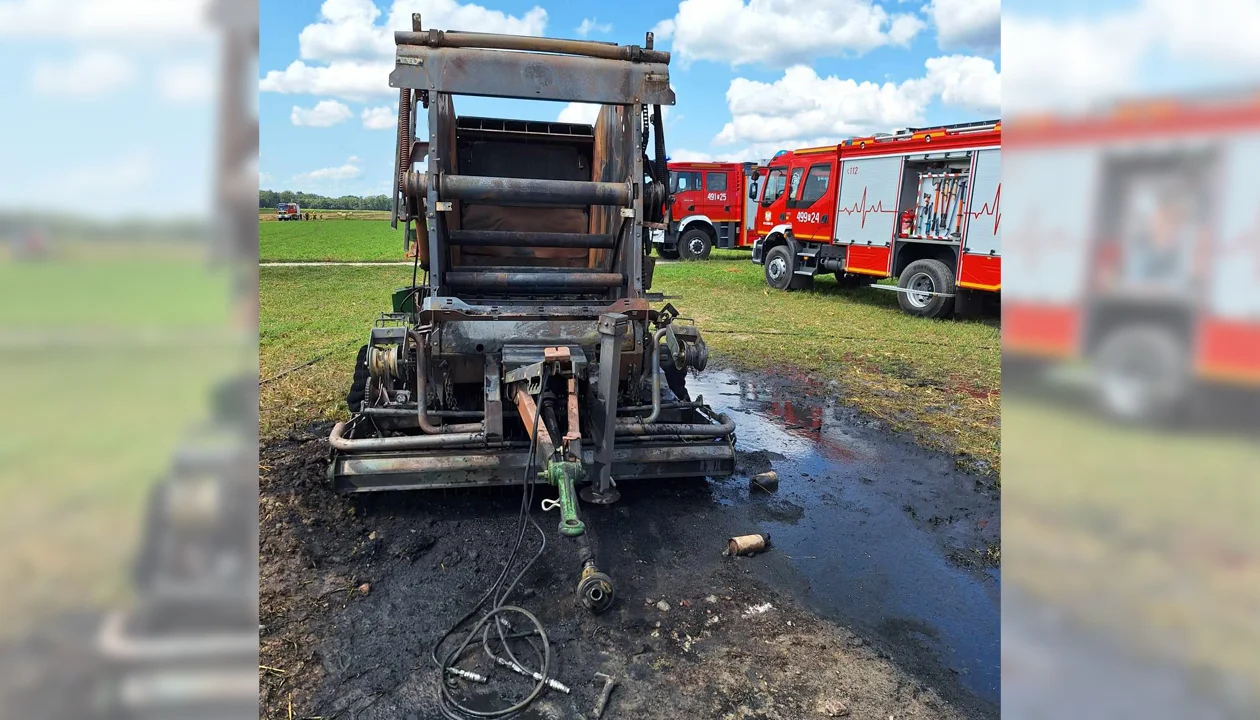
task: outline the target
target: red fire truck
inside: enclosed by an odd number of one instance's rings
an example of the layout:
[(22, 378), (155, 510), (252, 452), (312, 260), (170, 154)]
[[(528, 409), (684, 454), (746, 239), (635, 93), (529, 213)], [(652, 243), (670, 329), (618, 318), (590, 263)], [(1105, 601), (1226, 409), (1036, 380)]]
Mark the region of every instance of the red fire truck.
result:
[(1260, 100), (1254, 96), (1147, 100), (1125, 102), (1102, 114), (1014, 119), (1008, 141), (1005, 173), (1013, 180), (1009, 197), (1011, 242), (1006, 271), (1011, 280), (1003, 310), (1003, 359), (1026, 369), (1050, 360), (1086, 368), (1103, 409), (1120, 419), (1154, 421), (1173, 418), (1196, 398), (1245, 402), (1256, 408), (1254, 395), (1236, 392), (1243, 387), (1260, 387), (1260, 214), (1255, 199), (1256, 168), (1260, 166)]
[(781, 152), (769, 161), (765, 180), (758, 189), (753, 260), (764, 265), (767, 285), (782, 290), (809, 288), (819, 273), (833, 274), (843, 286), (867, 285), (872, 278), (899, 277), (898, 287), (873, 285), (898, 292), (901, 309), (914, 315), (936, 318), (948, 316), (967, 301), (996, 296), (1001, 288), (1000, 192), (1001, 188), (1001, 122), (995, 121), (905, 130), (844, 141), (838, 145)]
[(669, 162), (670, 183), (674, 201), (668, 212), (666, 229), (655, 233), (651, 239), (661, 257), (669, 259), (697, 260), (707, 258), (713, 248), (749, 248), (756, 239), (751, 222), (755, 204), (747, 199), (747, 190), (758, 168), (752, 163)]

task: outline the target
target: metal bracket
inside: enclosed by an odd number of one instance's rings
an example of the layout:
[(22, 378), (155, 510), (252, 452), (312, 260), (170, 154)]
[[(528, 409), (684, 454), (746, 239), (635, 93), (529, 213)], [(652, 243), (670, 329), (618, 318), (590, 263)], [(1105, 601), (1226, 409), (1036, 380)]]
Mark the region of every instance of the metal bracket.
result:
[(496, 440), (501, 438), (503, 433), (502, 396), (500, 381), (500, 369), (499, 364), (495, 356), (488, 354), (485, 357), (484, 386), (485, 405), (484, 424), (484, 432), (487, 440)]
[(504, 377), (504, 382), (508, 385), (519, 383), (525, 383), (525, 391), (532, 395), (539, 395), (542, 390), (542, 374), (546, 361), (542, 361), (516, 368), (508, 372)]
[(449, 212), (453, 211), (453, 203), (450, 201), (437, 201), (434, 205), (435, 211), (442, 212)]

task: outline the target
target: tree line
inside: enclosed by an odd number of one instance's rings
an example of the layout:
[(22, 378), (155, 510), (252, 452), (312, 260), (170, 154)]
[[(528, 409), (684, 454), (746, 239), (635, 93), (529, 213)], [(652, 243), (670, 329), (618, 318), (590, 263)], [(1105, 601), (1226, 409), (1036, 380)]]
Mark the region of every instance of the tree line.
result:
[(304, 210), (392, 210), (392, 200), (389, 195), (359, 196), (348, 195), (335, 198), (302, 192), (287, 191), (259, 190), (259, 209), (274, 209), (279, 203), (296, 203)]

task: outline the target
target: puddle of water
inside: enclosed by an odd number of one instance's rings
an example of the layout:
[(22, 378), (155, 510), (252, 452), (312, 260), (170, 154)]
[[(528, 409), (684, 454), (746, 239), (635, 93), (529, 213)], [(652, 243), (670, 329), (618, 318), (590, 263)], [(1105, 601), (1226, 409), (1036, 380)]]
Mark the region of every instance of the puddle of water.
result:
[(730, 413), (737, 423), (737, 449), (743, 453), (762, 451), (778, 454), (770, 461), (782, 484), (774, 495), (749, 487), (747, 477), (736, 477), (714, 484), (714, 495), (721, 506), (749, 505), (750, 520), (772, 535), (775, 550), (790, 558), (794, 569), (809, 582), (808, 602), (823, 616), (859, 628), (913, 654), (931, 653), (940, 665), (956, 672), (962, 685), (986, 700), (1000, 700), (1000, 572), (964, 570), (948, 560), (940, 534), (920, 525), (906, 508), (925, 497), (950, 514), (979, 504), (997, 520), (996, 502), (975, 496), (974, 479), (957, 472), (951, 459), (863, 426), (825, 400), (820, 384), (804, 379), (743, 381), (731, 373), (711, 371), (688, 379), (692, 395), (701, 394), (717, 409)]

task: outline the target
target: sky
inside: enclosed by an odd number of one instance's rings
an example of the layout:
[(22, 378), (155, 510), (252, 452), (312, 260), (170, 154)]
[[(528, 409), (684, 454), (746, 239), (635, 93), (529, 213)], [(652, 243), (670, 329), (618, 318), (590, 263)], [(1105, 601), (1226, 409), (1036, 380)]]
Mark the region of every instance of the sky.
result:
[[(391, 18), (422, 12), (427, 26), (534, 33), (632, 43), (654, 28), (658, 47), (672, 50), (671, 79), (679, 100), (667, 117), (668, 152), (675, 158), (761, 159), (776, 151), (911, 125), (957, 122), (1104, 104), (1115, 95), (1260, 87), (1260, 0), (1007, 0), (1002, 8), (996, 0), (713, 0), (621, 3), (425, 0), (370, 4), (365, 0), (261, 0), (260, 62), (249, 71), (257, 85), (261, 143), (259, 181), (263, 187), (335, 194), (386, 193), (394, 149), (391, 129), (397, 99), (385, 80), (392, 65)], [(0, 101), (5, 132), (0, 138), (0, 209), (72, 210), (103, 217), (211, 215), (216, 86), (220, 82), (216, 39), (207, 18), (208, 0), (0, 0)], [(582, 119), (583, 109), (543, 103), (524, 103), (532, 117)], [(495, 101), (463, 99), (460, 111), (495, 114)]]
[[(633, 3), (557, 2), (546, 0), (490, 0), (478, 3), (451, 0), (328, 0), (321, 2), (262, 0), (260, 7), (260, 187), (303, 191), (331, 195), (388, 193), (393, 164), (397, 91), (387, 86), (394, 59), (393, 29), (409, 29), (411, 12), (420, 12), (426, 28), (525, 34), (643, 44), (646, 31), (654, 31), (657, 48), (671, 51), (670, 77), (678, 102), (666, 112), (666, 147), (671, 159), (759, 160), (781, 149), (821, 144), (902, 127), (993, 119), (1000, 115), (1000, 0), (931, 0), (927, 3), (863, 0), (649, 0)], [(457, 113), (587, 122), (594, 118), (595, 106), (457, 97)]]

